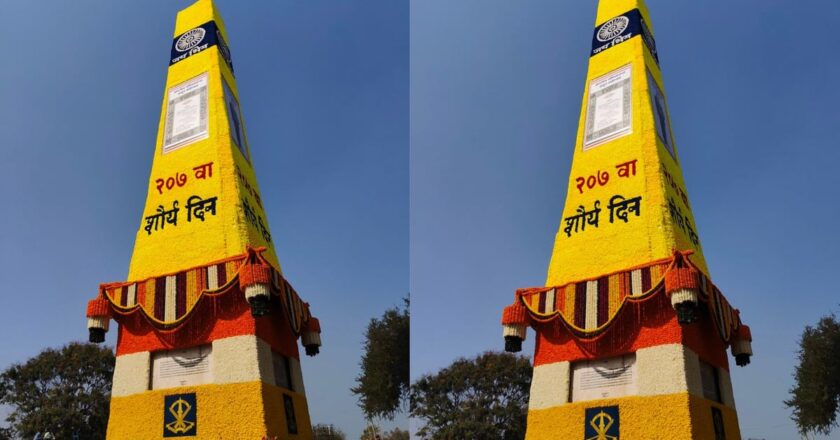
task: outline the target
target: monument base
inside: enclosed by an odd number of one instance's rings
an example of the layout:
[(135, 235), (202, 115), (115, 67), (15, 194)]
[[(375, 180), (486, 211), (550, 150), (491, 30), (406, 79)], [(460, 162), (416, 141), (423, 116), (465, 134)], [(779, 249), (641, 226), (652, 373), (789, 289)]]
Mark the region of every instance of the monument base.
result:
[[(155, 390), (129, 396), (112, 398), (107, 434), (107, 439), (158, 439), (183, 437), (193, 439), (227, 439), (260, 440), (264, 437), (282, 439), (312, 439), (312, 434), (306, 400), (303, 394), (260, 382), (226, 384), (212, 384)], [(178, 396), (185, 396), (180, 402)], [(291, 409), (293, 416), (287, 416)]]
[[(741, 440), (736, 411), (716, 402), (685, 393), (653, 396), (631, 396), (619, 398), (570, 403), (546, 409), (528, 411), (526, 440), (565, 439), (598, 440), (606, 439), (645, 440)], [(618, 418), (611, 412), (610, 408), (617, 408)], [(723, 432), (716, 433), (716, 426), (722, 426)], [(620, 436), (614, 436), (611, 432), (620, 432)], [(714, 417), (719, 417), (720, 421), (716, 422)]]

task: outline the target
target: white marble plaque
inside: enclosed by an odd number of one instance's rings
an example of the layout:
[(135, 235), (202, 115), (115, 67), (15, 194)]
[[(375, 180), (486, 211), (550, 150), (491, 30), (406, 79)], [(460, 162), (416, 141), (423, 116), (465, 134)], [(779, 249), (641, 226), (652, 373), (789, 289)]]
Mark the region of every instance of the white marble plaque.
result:
[(631, 65), (626, 65), (607, 74), (591, 80), (589, 86), (583, 150), (585, 150), (625, 135), (632, 133), (632, 90)]
[(211, 367), (212, 345), (205, 345), (186, 349), (157, 352), (152, 354), (152, 389), (158, 389), (200, 384), (212, 382), (212, 372)]
[(208, 134), (208, 77), (205, 73), (170, 88), (167, 95), (167, 105), (164, 132), (163, 154), (176, 150), (199, 140), (207, 138)]
[(599, 360), (574, 362), (571, 370), (572, 392), (572, 401), (583, 401), (615, 397), (636, 394), (637, 390), (637, 383), (635, 367), (635, 354)]

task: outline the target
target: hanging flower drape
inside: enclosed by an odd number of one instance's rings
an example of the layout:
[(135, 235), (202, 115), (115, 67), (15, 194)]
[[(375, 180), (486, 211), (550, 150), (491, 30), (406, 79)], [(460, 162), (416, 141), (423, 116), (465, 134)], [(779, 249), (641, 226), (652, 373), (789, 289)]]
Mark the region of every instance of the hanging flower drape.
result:
[[(245, 254), (175, 273), (137, 281), (101, 284), (98, 297), (88, 303), (87, 316), (92, 342), (102, 342), (111, 316), (140, 314), (155, 328), (168, 331), (177, 329), (187, 321), (200, 302), (224, 295), (240, 293), (250, 302), (253, 316), (262, 316), (268, 313), (268, 303), (273, 297), (278, 300), (294, 335), (299, 337), (303, 329), (313, 320), (307, 303), (303, 302), (289, 282), (265, 260), (261, 253), (265, 248), (249, 248)], [(316, 323), (315, 327), (320, 335), (320, 324)]]
[(605, 332), (630, 303), (642, 303), (660, 294), (668, 296), (681, 324), (686, 326), (697, 319), (696, 308), (701, 302), (708, 307), (718, 333), (725, 344), (733, 344), (733, 355), (738, 344), (737, 352), (746, 354), (740, 359), (748, 361), (746, 340), (752, 340), (743, 335), (745, 326), (741, 324), (738, 311), (732, 307), (720, 291), (711, 281), (689, 258), (690, 251), (683, 252), (675, 251), (672, 257), (599, 277), (570, 283), (560, 286), (528, 288), (516, 290), (514, 303), (504, 309), (502, 322), (507, 351), (519, 351), (528, 324), (552, 322), (558, 320), (574, 335), (580, 339), (593, 338)]

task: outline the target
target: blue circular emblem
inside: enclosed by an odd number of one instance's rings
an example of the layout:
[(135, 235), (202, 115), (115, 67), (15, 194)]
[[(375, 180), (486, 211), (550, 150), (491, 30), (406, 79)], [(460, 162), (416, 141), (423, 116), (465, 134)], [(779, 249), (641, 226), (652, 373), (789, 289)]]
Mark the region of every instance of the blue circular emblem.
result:
[(602, 42), (607, 42), (619, 36), (629, 26), (629, 18), (622, 16), (611, 19), (603, 24), (598, 30), (596, 36), (597, 39)]
[(188, 31), (181, 35), (176, 42), (175, 47), (179, 52), (184, 52), (191, 49), (197, 45), (202, 42), (205, 36), (206, 32), (203, 28), (195, 28)]

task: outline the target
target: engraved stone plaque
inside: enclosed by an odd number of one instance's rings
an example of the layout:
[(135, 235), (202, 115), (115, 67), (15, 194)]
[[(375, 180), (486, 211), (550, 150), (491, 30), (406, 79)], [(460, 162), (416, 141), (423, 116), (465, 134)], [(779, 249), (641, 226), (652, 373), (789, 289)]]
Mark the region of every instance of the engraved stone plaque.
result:
[(637, 384), (635, 370), (635, 354), (612, 358), (599, 360), (577, 362), (572, 364), (571, 372), (572, 378), (572, 401), (584, 401), (636, 394)]
[(197, 347), (152, 353), (152, 389), (157, 389), (200, 384), (212, 382), (211, 360), (212, 354), (212, 347), (208, 345)]

